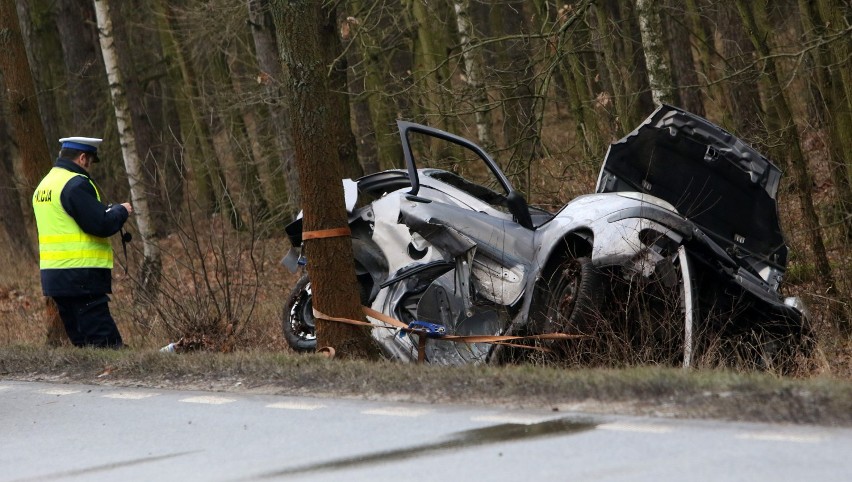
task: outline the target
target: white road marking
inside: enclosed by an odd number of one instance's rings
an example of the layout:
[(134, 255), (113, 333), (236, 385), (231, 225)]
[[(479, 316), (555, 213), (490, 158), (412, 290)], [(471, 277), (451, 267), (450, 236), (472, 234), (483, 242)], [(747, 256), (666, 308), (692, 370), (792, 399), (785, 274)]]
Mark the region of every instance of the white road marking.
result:
[(824, 437), (819, 435), (797, 434), (778, 432), (752, 432), (748, 433), (738, 434), (735, 438), (743, 440), (754, 440), (780, 442), (809, 443), (818, 443), (824, 440)]
[(230, 403), (236, 401), (235, 399), (213, 396), (197, 396), (179, 400), (181, 402), (191, 403), (210, 404), (216, 405), (221, 404), (225, 404)]
[(69, 389), (55, 388), (49, 388), (47, 389), (37, 390), (38, 394), (39, 393), (50, 395), (68, 395), (73, 394), (80, 393), (80, 390)]
[(269, 408), (292, 410), (314, 410), (326, 407), (320, 404), (315, 404), (300, 402), (279, 402), (271, 404), (265, 406)]
[(117, 392), (103, 395), (103, 397), (107, 398), (118, 399), (127, 399), (134, 400), (143, 399), (151, 397), (158, 395), (157, 393), (135, 392)]
[(1, 385), (0, 386), (0, 391), (1, 391), (13, 388), (11, 386)]
[(597, 427), (598, 429), (614, 431), (644, 433), (668, 433), (672, 431), (671, 427), (663, 425), (644, 423), (613, 422), (613, 423), (602, 424)]
[(506, 424), (512, 424), (529, 425), (541, 423), (549, 420), (553, 417), (540, 416), (524, 415), (496, 414), (484, 415), (471, 417), (470, 421), (499, 423)]
[(394, 416), (403, 417), (417, 417), (428, 414), (433, 412), (433, 410), (427, 409), (417, 409), (406, 407), (384, 407), (380, 408), (362, 411), (361, 414), (376, 415)]

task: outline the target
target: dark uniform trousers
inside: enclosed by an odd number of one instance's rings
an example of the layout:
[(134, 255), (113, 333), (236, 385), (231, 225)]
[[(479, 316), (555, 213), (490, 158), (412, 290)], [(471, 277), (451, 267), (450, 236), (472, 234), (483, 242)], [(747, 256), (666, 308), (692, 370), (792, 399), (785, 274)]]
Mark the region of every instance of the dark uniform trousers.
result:
[(106, 293), (80, 296), (58, 296), (52, 297), (57, 304), (60, 316), (63, 321), (68, 337), (75, 346), (91, 346), (117, 348), (123, 345), (122, 339), (108, 306), (109, 299)]

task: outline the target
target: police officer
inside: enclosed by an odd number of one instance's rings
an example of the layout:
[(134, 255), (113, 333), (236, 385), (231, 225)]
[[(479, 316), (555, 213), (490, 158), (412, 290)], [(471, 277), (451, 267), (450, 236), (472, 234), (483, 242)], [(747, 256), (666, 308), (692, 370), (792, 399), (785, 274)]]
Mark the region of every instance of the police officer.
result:
[(68, 337), (75, 346), (90, 346), (120, 348), (124, 343), (109, 309), (107, 293), (111, 293), (111, 270), (113, 266), (113, 253), (108, 237), (119, 232), (133, 210), (131, 204), (106, 205), (103, 201), (103, 194), (87, 173), (94, 162), (100, 162), (96, 151), (103, 139), (83, 137), (60, 138), (61, 148), (55, 165), (39, 184), (33, 196), (33, 205), (38, 228), (41, 278), (44, 295), (52, 297), (56, 303)]

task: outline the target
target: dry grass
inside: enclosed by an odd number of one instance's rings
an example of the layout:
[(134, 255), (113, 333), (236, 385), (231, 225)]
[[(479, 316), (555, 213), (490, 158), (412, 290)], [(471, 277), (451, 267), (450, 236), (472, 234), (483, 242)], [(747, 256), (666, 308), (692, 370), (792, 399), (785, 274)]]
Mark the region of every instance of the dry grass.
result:
[[(185, 237), (175, 234), (162, 242), (164, 273), (160, 296), (155, 303), (148, 304), (140, 302), (137, 267), (141, 264), (141, 248), (135, 241), (129, 245), (129, 274), (124, 273), (120, 244), (115, 246), (116, 264), (113, 275), (112, 313), (125, 341), (130, 347), (143, 349), (163, 346), (182, 337), (207, 337), (210, 341), (210, 349), (287, 351), (280, 330), (280, 312), (285, 297), (297, 278), (278, 264), (289, 243), (280, 237), (246, 243), (246, 235), (231, 232), (225, 233), (215, 222), (203, 228), (210, 237), (199, 246), (189, 246)], [(45, 302), (41, 290), (38, 267), (6, 256), (0, 274), (0, 344), (44, 345), (47, 332)], [(211, 244), (210, 240), (227, 240), (218, 245)]]
[(454, 368), (424, 365), (401, 365), (397, 363), (331, 360), (315, 355), (245, 351), (228, 354), (201, 352), (173, 355), (147, 350), (50, 349), (30, 346), (0, 346), (0, 377), (27, 380), (69, 381), (83, 383), (277, 394), (390, 399), (431, 403), (458, 403), (517, 408), (539, 408), (563, 411), (613, 412), (657, 416), (716, 418), (755, 421), (852, 426), (852, 382), (821, 376), (804, 380), (785, 379), (761, 373), (740, 373), (720, 370), (686, 371), (656, 367), (643, 367), (624, 369), (566, 369), (526, 365), (518, 366), (467, 366)]

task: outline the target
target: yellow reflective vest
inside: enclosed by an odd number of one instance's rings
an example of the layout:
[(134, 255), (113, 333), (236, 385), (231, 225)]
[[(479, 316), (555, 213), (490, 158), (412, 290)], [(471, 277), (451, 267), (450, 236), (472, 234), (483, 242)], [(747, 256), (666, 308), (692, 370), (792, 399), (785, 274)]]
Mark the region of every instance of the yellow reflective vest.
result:
[[(113, 253), (109, 239), (85, 233), (62, 206), (60, 199), (61, 192), (67, 183), (76, 176), (87, 176), (54, 166), (41, 182), (36, 189), (32, 201), (38, 229), (39, 239), (40, 269), (113, 268)], [(100, 192), (90, 179), (98, 198), (100, 202)]]

